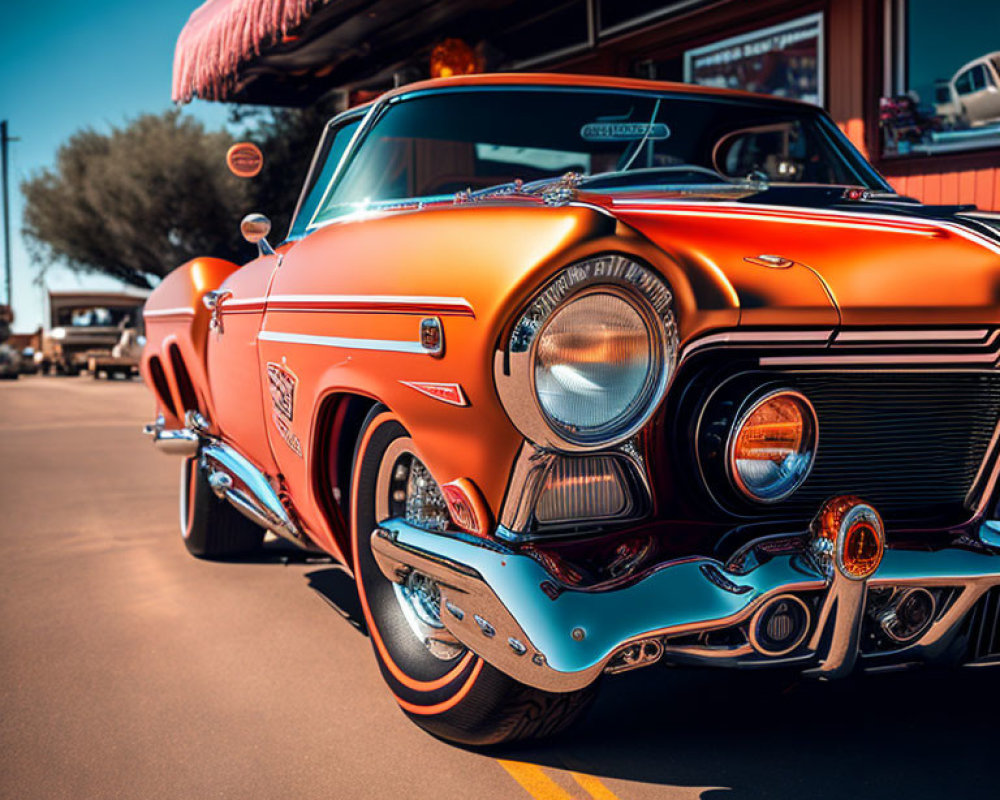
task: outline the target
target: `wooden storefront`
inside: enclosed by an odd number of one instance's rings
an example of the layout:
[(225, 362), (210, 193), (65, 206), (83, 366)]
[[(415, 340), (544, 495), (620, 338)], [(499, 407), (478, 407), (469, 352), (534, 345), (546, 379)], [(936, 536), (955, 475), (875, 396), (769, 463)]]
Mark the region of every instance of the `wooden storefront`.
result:
[[(968, 121), (937, 97), (950, 75), (954, 85), (964, 62), (979, 56), (987, 99), (1000, 101), (1000, 4), (994, 0), (836, 0), (673, 0), (500, 0), (421, 2), (414, 0), (211, 0), (193, 13), (178, 42), (174, 96), (181, 103), (195, 95), (233, 102), (303, 105), (336, 91), (346, 98), (367, 98), (394, 85), (429, 77), (432, 50), (445, 40), (459, 40), (476, 53), (479, 71), (565, 71), (705, 82), (688, 68), (693, 63), (719, 64), (723, 74), (730, 56), (739, 63), (741, 48), (751, 55), (724, 76), (729, 87), (755, 89), (738, 78), (753, 66), (787, 59), (779, 67), (793, 71), (796, 82), (756, 90), (784, 92), (825, 106), (840, 126), (899, 192), (929, 203), (974, 204), (983, 209), (1000, 210), (1000, 115)], [(917, 123), (906, 123), (909, 104)]]

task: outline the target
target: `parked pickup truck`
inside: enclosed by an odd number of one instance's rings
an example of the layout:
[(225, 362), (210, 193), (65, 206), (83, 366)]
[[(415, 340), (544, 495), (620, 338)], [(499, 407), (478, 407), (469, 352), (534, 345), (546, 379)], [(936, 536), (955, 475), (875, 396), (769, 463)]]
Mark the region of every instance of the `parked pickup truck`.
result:
[(132, 289), (115, 292), (67, 292), (49, 291), (51, 328), (43, 332), (41, 346), (35, 357), (43, 373), (55, 372), (59, 374), (75, 375), (87, 367), (90, 358), (100, 356), (110, 356), (125, 330), (136, 330), (141, 323), (141, 310), (149, 291)]
[(145, 340), (135, 328), (124, 328), (118, 342), (109, 353), (94, 353), (88, 359), (88, 371), (96, 380), (103, 375), (109, 379), (119, 375), (129, 378), (138, 374), (140, 358)]

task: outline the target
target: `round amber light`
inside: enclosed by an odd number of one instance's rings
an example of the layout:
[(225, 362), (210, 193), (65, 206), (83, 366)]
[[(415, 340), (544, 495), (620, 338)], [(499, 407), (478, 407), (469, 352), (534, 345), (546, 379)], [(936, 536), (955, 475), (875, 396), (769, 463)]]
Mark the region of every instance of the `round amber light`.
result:
[(752, 499), (763, 502), (773, 502), (783, 499), (797, 489), (808, 476), (813, 464), (816, 450), (817, 428), (815, 413), (807, 399), (800, 393), (788, 390), (780, 390), (769, 394), (754, 403), (741, 417), (730, 440), (730, 469), (733, 482), (740, 491)]
[(866, 578), (875, 572), (881, 561), (884, 547), (882, 537), (873, 524), (866, 520), (859, 520), (850, 526), (843, 535), (840, 556), (841, 567), (850, 577), (859, 578)]
[(832, 576), (834, 567), (849, 580), (864, 580), (874, 574), (879, 567), (885, 551), (885, 540), (884, 525), (879, 514), (872, 506), (855, 496), (836, 496), (827, 501), (814, 519), (811, 526), (813, 551), (828, 574)]

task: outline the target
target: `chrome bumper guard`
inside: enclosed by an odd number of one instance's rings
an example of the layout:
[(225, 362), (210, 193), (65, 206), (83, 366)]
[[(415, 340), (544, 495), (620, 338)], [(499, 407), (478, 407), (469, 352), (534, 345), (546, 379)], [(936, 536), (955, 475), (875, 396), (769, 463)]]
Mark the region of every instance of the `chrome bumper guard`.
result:
[[(951, 590), (948, 602), (936, 610), (919, 636), (891, 652), (893, 661), (918, 662), (940, 657), (953, 643), (968, 612), (990, 587), (1000, 584), (1000, 554), (989, 547), (927, 551), (887, 549), (876, 572), (867, 580), (853, 580), (823, 567), (806, 546), (789, 547), (789, 537), (759, 539), (742, 550), (738, 569), (704, 557), (664, 563), (629, 585), (605, 590), (583, 590), (566, 587), (532, 558), (472, 537), (433, 533), (393, 518), (372, 533), (372, 549), (382, 571), (389, 579), (400, 583), (412, 569), (435, 579), (441, 590), (441, 621), (454, 636), (489, 663), (520, 682), (548, 691), (573, 691), (592, 683), (601, 673), (622, 671), (659, 661), (750, 667), (796, 664), (815, 677), (833, 678), (851, 671), (857, 664), (868, 589), (936, 586)], [(766, 653), (754, 642), (721, 647), (689, 642), (694, 634), (731, 629), (752, 619), (775, 600), (810, 596), (816, 613), (792, 653)]]

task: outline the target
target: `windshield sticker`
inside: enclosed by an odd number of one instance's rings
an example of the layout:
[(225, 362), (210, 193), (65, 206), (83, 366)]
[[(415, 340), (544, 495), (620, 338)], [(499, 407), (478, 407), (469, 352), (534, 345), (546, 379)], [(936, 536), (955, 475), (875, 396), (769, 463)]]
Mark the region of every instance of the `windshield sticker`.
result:
[(670, 137), (670, 129), (665, 123), (632, 122), (622, 121), (597, 121), (583, 125), (580, 132), (581, 138), (588, 141), (621, 141), (650, 140), (664, 140)]

